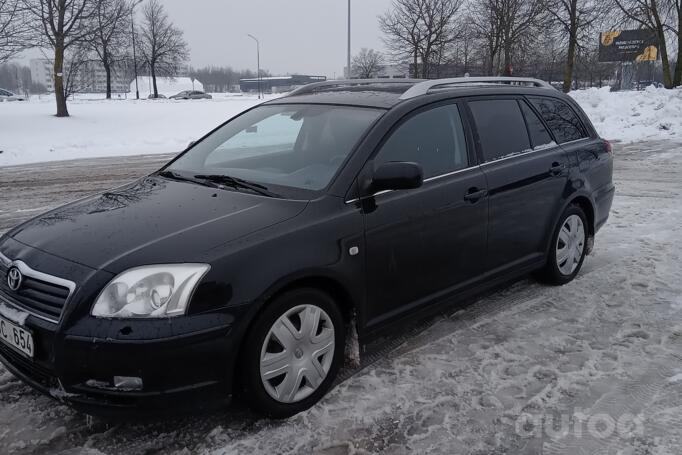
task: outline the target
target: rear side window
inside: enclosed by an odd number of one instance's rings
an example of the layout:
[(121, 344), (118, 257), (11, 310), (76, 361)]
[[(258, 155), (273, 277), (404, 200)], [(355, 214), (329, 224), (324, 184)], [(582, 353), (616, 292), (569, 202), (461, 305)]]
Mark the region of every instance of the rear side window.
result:
[(554, 142), (546, 128), (540, 119), (525, 101), (520, 101), (520, 105), (527, 124), (528, 130), (533, 148), (549, 145), (554, 143)]
[(564, 143), (588, 137), (588, 135), (578, 116), (569, 105), (562, 101), (551, 98), (545, 98), (531, 97), (530, 100), (543, 117), (559, 143)]
[(416, 162), (422, 166), (424, 171), (424, 177), (428, 178), (441, 175), (468, 167), (468, 161), (465, 134), (457, 105), (447, 105), (428, 110), (415, 115), (406, 121), (396, 129), (382, 147), (375, 158), (375, 165), (398, 161)]
[(478, 133), (483, 155), (484, 163), (528, 151), (531, 147), (524, 119), (517, 101), (512, 99), (508, 100), (493, 100), (473, 101), (469, 102)]

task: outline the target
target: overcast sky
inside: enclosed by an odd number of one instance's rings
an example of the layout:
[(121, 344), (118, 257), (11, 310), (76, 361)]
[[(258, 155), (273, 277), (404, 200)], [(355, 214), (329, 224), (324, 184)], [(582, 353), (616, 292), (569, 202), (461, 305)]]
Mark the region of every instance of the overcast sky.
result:
[[(299, 73), (341, 77), (346, 58), (347, 0), (162, 0), (171, 18), (185, 33), (185, 37), (190, 47), (192, 64), (196, 67), (207, 65), (229, 65), (237, 69), (256, 68), (255, 42), (245, 35), (250, 33), (259, 38), (261, 45), (261, 66), (274, 74)], [(377, 18), (391, 6), (391, 0), (353, 0), (352, 50), (355, 54), (361, 47), (383, 49)]]

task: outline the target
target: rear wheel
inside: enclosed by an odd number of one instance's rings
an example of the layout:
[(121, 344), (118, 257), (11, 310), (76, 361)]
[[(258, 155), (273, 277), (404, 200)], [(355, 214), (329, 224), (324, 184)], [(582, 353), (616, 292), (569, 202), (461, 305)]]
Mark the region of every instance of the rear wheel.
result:
[(572, 205), (565, 210), (555, 230), (548, 260), (542, 275), (550, 284), (562, 285), (572, 281), (579, 272), (584, 261), (587, 251), (587, 243), (588, 233), (586, 216), (580, 207)]
[(246, 394), (243, 398), (258, 411), (274, 418), (287, 418), (313, 406), (329, 390), (343, 359), (344, 325), (340, 311), (331, 297), (316, 289), (305, 288), (290, 291), (273, 300), (255, 322), (247, 337), (245, 345), (245, 356), (246, 368), (244, 378)]

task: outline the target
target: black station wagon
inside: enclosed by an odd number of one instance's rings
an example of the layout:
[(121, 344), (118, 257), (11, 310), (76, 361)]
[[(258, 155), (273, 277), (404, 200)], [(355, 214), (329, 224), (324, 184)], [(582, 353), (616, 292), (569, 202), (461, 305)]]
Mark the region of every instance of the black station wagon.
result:
[(334, 81), (312, 84), (241, 113), (195, 143), (159, 171), (127, 185), (55, 209), (11, 230), (0, 239), (0, 359), (11, 372), (36, 388), (88, 413), (155, 412), (180, 405), (196, 408), (226, 402), (235, 394), (267, 416), (286, 417), (311, 407), (329, 390), (342, 363), (347, 340), (356, 348), (405, 328), (419, 317), (534, 271), (551, 284), (566, 284), (577, 275), (600, 227), (607, 221), (614, 194), (612, 152), (574, 100), (538, 80), (514, 78), (465, 78), (429, 81), (409, 80)]

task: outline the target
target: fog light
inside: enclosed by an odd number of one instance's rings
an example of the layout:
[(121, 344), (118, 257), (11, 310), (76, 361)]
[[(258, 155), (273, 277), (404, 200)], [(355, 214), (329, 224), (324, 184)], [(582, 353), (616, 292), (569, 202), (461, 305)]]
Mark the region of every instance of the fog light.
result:
[(143, 388), (143, 382), (142, 378), (134, 377), (114, 376), (114, 386), (116, 389), (130, 391), (141, 391)]

